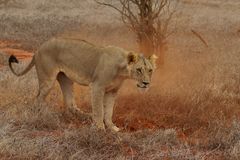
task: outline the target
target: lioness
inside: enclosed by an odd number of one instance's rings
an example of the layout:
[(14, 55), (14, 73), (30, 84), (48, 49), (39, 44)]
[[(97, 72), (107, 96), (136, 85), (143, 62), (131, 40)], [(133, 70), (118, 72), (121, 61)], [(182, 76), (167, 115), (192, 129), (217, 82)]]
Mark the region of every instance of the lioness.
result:
[(35, 65), (39, 82), (39, 92), (36, 101), (41, 102), (46, 98), (56, 79), (58, 80), (63, 94), (65, 106), (72, 111), (77, 112), (81, 112), (78, 107), (77, 107), (73, 98), (73, 82), (77, 82), (78, 84), (87, 86), (87, 85), (91, 86), (92, 118), (96, 126), (101, 129), (105, 129), (105, 126), (114, 131), (119, 131), (119, 128), (114, 125), (112, 121), (113, 108), (116, 95), (124, 80), (130, 78), (137, 81), (137, 87), (145, 89), (149, 87), (152, 74), (155, 68), (155, 62), (157, 57), (153, 55), (147, 58), (141, 55), (123, 50), (123, 49), (111, 46), (105, 47), (98, 47), (83, 40), (78, 40), (62, 38), (53, 38), (42, 45), (38, 51), (33, 57), (29, 65), (20, 73), (15, 72), (12, 66), (13, 62), (18, 63), (18, 60), (12, 55), (9, 59), (9, 65), (11, 70), (15, 75), (20, 76), (24, 75), (26, 73)]

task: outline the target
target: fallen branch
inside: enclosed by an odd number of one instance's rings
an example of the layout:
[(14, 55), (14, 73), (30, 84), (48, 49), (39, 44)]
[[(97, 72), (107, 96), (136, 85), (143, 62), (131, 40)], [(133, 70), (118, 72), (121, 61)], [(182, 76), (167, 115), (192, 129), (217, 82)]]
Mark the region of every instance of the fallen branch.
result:
[(200, 42), (203, 42), (207, 48), (208, 46), (208, 44), (200, 34), (193, 30), (191, 30), (194, 35), (202, 41)]

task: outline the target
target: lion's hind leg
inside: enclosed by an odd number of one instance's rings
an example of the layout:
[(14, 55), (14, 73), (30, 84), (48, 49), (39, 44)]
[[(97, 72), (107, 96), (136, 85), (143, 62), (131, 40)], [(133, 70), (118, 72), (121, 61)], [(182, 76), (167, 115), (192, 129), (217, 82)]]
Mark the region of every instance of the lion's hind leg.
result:
[(35, 109), (40, 110), (41, 110), (42, 105), (45, 105), (45, 100), (47, 96), (52, 88), (56, 79), (56, 77), (54, 76), (49, 76), (51, 77), (47, 76), (39, 75), (39, 74), (38, 72), (39, 85), (39, 89), (38, 93), (37, 98), (35, 101)]

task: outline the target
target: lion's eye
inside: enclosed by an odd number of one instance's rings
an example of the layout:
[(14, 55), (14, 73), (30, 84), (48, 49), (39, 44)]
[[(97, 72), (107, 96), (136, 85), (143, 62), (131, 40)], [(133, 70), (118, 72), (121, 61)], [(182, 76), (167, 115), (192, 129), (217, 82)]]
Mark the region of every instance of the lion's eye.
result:
[(149, 72), (152, 73), (154, 71), (151, 69), (149, 69)]
[(138, 68), (136, 69), (138, 73), (142, 73), (142, 72), (141, 68)]

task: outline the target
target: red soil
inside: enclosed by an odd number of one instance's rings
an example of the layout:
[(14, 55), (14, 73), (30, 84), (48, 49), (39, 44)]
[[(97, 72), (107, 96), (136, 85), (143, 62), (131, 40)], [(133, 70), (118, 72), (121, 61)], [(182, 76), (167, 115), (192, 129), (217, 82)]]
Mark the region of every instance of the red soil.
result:
[(10, 55), (14, 55), (19, 59), (23, 59), (30, 58), (32, 57), (32, 53), (21, 49), (22, 47), (22, 45), (21, 44), (17, 42), (4, 40), (0, 40), (0, 51), (4, 52), (5, 53)]

